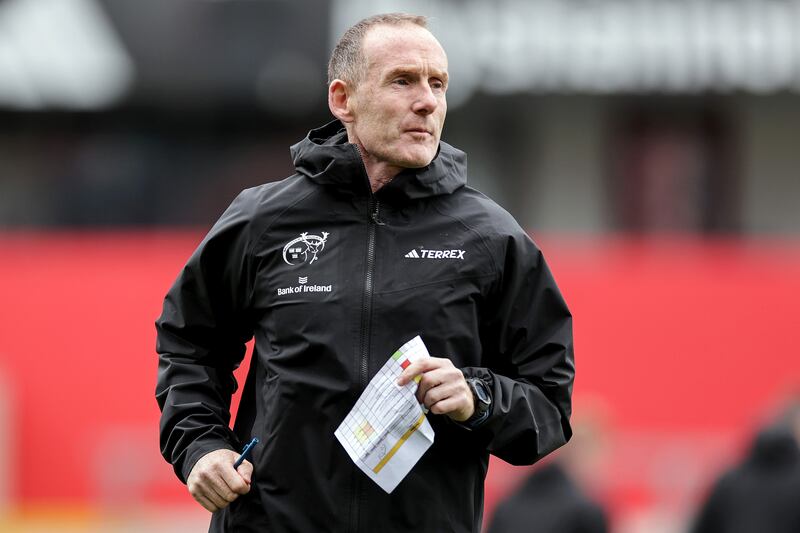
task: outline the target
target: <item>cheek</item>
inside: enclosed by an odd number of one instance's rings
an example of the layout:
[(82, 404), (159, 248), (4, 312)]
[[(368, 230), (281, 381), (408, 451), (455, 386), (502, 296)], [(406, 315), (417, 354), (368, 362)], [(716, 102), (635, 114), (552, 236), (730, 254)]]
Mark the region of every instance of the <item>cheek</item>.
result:
[(359, 130), (359, 137), (367, 146), (373, 142), (382, 140), (383, 136), (381, 125), (379, 120), (375, 120), (375, 116), (370, 116), (370, 117), (362, 121)]
[(444, 124), (446, 116), (447, 109), (446, 102), (443, 102), (443, 104), (437, 110), (438, 119), (440, 131)]

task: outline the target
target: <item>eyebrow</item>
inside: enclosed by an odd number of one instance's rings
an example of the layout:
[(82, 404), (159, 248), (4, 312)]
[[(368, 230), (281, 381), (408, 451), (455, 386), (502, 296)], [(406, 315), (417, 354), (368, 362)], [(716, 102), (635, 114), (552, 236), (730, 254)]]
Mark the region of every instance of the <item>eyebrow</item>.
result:
[[(415, 67), (405, 66), (400, 66), (392, 69), (386, 74), (385, 79), (392, 78), (398, 75), (407, 75), (414, 76), (418, 75), (419, 70)], [(446, 84), (448, 80), (448, 73), (445, 71), (440, 71), (436, 69), (432, 69), (430, 77), (434, 77), (439, 78)]]

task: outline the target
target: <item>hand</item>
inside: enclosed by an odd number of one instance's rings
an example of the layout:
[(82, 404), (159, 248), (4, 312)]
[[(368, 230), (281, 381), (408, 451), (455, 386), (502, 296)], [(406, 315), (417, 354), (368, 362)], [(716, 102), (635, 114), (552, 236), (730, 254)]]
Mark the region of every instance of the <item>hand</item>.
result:
[(474, 402), (472, 392), (465, 379), (460, 369), (456, 368), (450, 360), (446, 358), (429, 357), (418, 360), (409, 365), (402, 373), (397, 384), (402, 386), (408, 383), (417, 375), (421, 375), (417, 391), (417, 399), (435, 414), (444, 414), (456, 421), (463, 422), (470, 418), (474, 411)]
[(237, 470), (232, 467), (239, 454), (231, 449), (219, 449), (202, 456), (193, 467), (187, 480), (187, 485), (191, 496), (206, 509), (213, 512), (224, 508), (239, 496), (249, 492), (253, 467), (249, 461), (243, 461)]

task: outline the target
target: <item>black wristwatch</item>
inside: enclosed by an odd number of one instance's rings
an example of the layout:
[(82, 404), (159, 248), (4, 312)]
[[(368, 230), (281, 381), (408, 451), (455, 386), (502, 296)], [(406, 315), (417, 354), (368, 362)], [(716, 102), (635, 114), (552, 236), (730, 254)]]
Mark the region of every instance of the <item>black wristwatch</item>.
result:
[(492, 403), (492, 398), (491, 391), (486, 383), (481, 378), (467, 378), (466, 381), (472, 392), (474, 403), (474, 411), (471, 417), (463, 423), (470, 428), (475, 428), (485, 421), (489, 416)]

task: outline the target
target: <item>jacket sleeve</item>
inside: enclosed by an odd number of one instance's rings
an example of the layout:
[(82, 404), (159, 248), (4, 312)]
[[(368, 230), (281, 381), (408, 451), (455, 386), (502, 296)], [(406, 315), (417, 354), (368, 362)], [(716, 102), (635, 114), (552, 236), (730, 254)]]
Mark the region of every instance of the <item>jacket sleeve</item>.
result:
[(532, 464), (568, 441), (572, 433), (569, 423), (574, 372), (572, 317), (541, 252), (520, 229), (517, 234), (507, 237), (504, 248), (497, 255), (505, 260), (499, 266), (502, 270), (495, 287), (481, 332), (484, 367), (462, 368), (466, 376), (483, 378), (489, 385), (494, 395), (489, 418), (476, 430), (488, 440), (487, 448), (489, 452), (512, 464)]
[(237, 386), (233, 373), (243, 359), (246, 343), (252, 336), (252, 327), (247, 310), (250, 291), (249, 219), (245, 192), (236, 199), (210, 231), (190, 258), (165, 298), (162, 313), (156, 324), (159, 359), (156, 398), (161, 411), (160, 430), (160, 445), (162, 454), (173, 466), (177, 475), (184, 483), (197, 460), (208, 452), (221, 448), (236, 449), (240, 444), (229, 427), (231, 397)]

